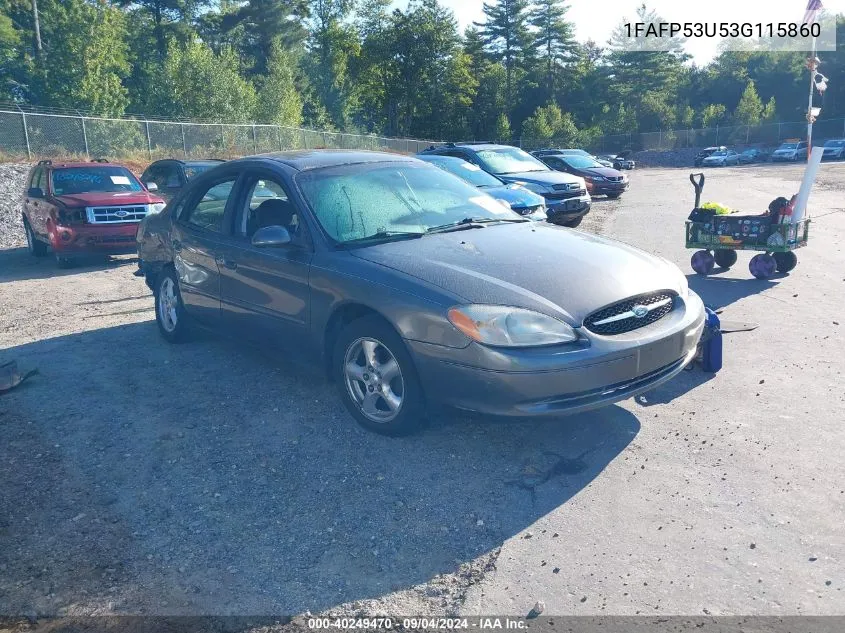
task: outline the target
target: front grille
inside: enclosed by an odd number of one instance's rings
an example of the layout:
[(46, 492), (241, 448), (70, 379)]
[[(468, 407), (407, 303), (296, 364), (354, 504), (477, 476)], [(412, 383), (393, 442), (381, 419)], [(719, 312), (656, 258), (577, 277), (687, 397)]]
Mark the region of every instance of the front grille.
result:
[(610, 182), (622, 182), (624, 177), (622, 176), (608, 176), (607, 179)]
[(132, 235), (108, 235), (104, 236), (92, 236), (87, 238), (87, 242), (90, 244), (125, 243), (132, 243), (136, 241), (136, 236)]
[[(613, 335), (625, 333), (638, 329), (656, 322), (665, 316), (672, 310), (676, 294), (670, 291), (659, 291), (632, 297), (592, 313), (584, 320), (584, 326), (589, 330), (597, 334), (606, 335)], [(642, 316), (635, 316), (635, 307), (637, 312), (643, 312)]]
[(141, 222), (147, 214), (147, 205), (134, 205), (132, 206), (98, 207), (90, 207), (86, 208), (86, 213), (88, 222), (94, 224)]
[(567, 191), (568, 192), (559, 191), (543, 194), (547, 200), (563, 200), (577, 197), (582, 196), (586, 194), (586, 189), (577, 189), (579, 190)]
[(563, 184), (557, 184), (552, 187), (555, 191), (575, 191), (581, 188), (578, 183), (565, 183)]

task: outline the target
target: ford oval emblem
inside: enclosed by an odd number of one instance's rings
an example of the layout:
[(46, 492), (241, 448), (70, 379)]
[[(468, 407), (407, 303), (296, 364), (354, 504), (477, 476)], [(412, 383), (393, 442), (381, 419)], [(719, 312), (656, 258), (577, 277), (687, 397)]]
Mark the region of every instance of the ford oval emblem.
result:
[(126, 210), (120, 209), (116, 211), (115, 211), (114, 215), (121, 218), (128, 216), (130, 214)]
[(632, 309), (633, 316), (639, 319), (643, 318), (649, 314), (650, 310), (646, 306), (640, 305), (635, 305)]

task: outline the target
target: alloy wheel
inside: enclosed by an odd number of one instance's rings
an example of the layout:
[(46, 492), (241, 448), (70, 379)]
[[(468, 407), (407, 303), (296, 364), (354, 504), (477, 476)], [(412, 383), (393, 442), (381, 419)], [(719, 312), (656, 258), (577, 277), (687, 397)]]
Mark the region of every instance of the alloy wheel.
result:
[(178, 319), (177, 307), (178, 305), (178, 298), (173, 280), (170, 276), (166, 276), (162, 282), (159, 291), (159, 315), (162, 326), (169, 334), (176, 330)]
[(393, 353), (381, 342), (373, 338), (359, 338), (350, 344), (345, 354), (343, 371), (346, 387), (350, 395), (364, 416), (375, 423), (387, 423), (392, 421), (399, 413), (403, 403), (404, 393), (404, 381), (400, 367)]

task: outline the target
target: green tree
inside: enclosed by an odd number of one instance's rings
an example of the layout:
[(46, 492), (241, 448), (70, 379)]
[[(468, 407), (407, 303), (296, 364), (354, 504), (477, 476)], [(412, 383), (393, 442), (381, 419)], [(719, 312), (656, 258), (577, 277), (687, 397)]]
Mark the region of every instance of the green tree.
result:
[(536, 109), (535, 113), (523, 122), (522, 129), (522, 137), (530, 144), (540, 144), (544, 141), (549, 141), (553, 140), (561, 145), (568, 146), (579, 144), (579, 134), (570, 114), (562, 112), (557, 104), (551, 103)]
[(494, 0), (490, 3), (484, 2), (483, 9), (485, 22), (476, 24), (480, 29), (481, 36), (492, 58), (502, 63), (506, 71), (506, 104), (511, 108), (514, 101), (514, 79), (515, 71), (524, 67), (526, 57), (531, 51), (531, 36), (529, 28), (528, 0)]
[(128, 102), (127, 90), (121, 80), (128, 75), (126, 18), (120, 10), (99, 3), (93, 4), (81, 0), (43, 1), (40, 3), (43, 55), (35, 61), (34, 75), (32, 79), (33, 97), (40, 104), (58, 107), (71, 107), (111, 116), (119, 116), (124, 112)]
[(261, 79), (254, 119), (261, 122), (294, 127), (301, 126), (303, 119), (303, 106), (302, 99), (296, 87), (291, 56), (281, 45), (277, 44), (273, 50), (269, 61), (268, 75)]
[(153, 100), (156, 114), (221, 122), (247, 122), (252, 120), (256, 105), (256, 93), (252, 84), (239, 74), (238, 59), (232, 49), (224, 49), (218, 56), (204, 43), (195, 40), (183, 48), (174, 44), (169, 47)]
[(749, 81), (735, 110), (733, 116), (735, 123), (743, 125), (755, 125), (759, 124), (763, 114), (764, 106), (757, 92), (753, 81)]
[(707, 104), (702, 110), (700, 116), (702, 127), (707, 128), (716, 126), (725, 120), (727, 110), (723, 104)]
[(555, 81), (556, 69), (561, 62), (567, 59), (573, 54), (577, 47), (574, 37), (572, 24), (564, 18), (569, 7), (560, 0), (539, 0), (529, 13), (530, 23), (536, 30), (533, 46), (542, 51), (546, 69), (545, 86), (548, 98), (552, 98), (556, 89)]
[(776, 120), (777, 113), (777, 109), (776, 102), (773, 95), (766, 104), (762, 112), (761, 118), (761, 122), (770, 123)]
[(308, 35), (304, 23), (309, 14), (308, 0), (248, 0), (245, 4), (223, 14), (220, 28), (226, 33), (232, 33), (237, 29), (240, 36), (239, 41), (235, 45), (242, 57), (246, 59), (252, 74), (259, 75), (266, 74), (269, 60), (277, 40), (284, 48), (291, 49), (299, 47)]
[(19, 90), (19, 77), (22, 41), (20, 32), (15, 28), (12, 19), (7, 13), (7, 8), (4, 1), (0, 0), (0, 99), (7, 100), (12, 99), (14, 94)]
[(212, 0), (114, 0), (119, 7), (137, 7), (147, 12), (152, 17), (153, 29), (159, 56), (163, 58), (167, 50), (167, 37), (181, 31), (184, 40), (185, 30), (201, 8), (210, 4)]

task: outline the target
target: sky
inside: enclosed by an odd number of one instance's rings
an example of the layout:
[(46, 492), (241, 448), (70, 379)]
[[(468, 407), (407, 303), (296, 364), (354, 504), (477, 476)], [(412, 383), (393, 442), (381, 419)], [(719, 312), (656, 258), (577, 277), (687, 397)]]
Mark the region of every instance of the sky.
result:
[[(688, 22), (725, 22), (776, 23), (784, 21), (800, 23), (807, 5), (806, 0), (648, 0), (646, 4), (667, 21)], [(605, 44), (615, 26), (625, 17), (633, 20), (637, 8), (644, 0), (569, 0), (568, 19), (575, 24), (576, 39), (583, 42), (591, 38), (600, 44)], [(462, 30), (474, 21), (483, 21), (482, 0), (438, 0), (452, 10)], [(712, 60), (718, 52), (719, 39), (688, 41), (686, 48), (696, 64), (703, 65)], [(845, 13), (845, 0), (822, 0), (824, 8), (829, 11)], [(405, 8), (407, 0), (395, 0), (394, 6)]]

